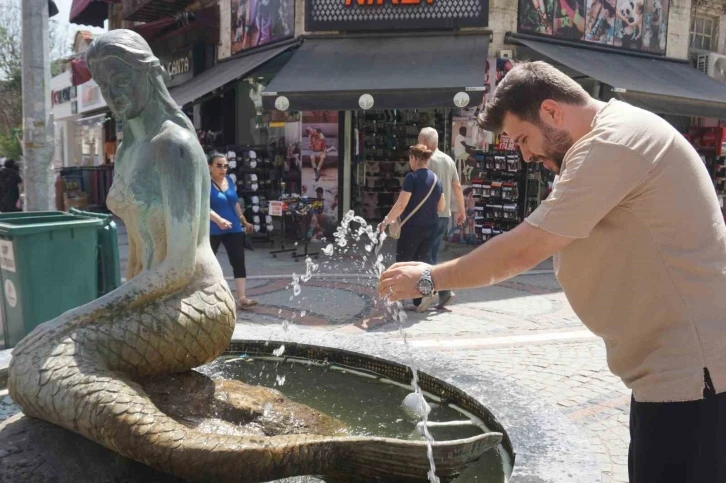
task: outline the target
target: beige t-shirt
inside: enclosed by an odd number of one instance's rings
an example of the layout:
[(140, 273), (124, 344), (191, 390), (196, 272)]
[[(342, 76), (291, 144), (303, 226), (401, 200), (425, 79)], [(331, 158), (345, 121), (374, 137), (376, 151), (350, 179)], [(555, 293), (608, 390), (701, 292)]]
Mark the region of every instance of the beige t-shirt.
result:
[(433, 154), (429, 160), (428, 166), (438, 177), (442, 184), (446, 205), (445, 209), (437, 214), (441, 218), (451, 218), (452, 188), (453, 181), (459, 182), (459, 178), (455, 163), (450, 156), (437, 149)]
[(609, 367), (633, 390), (636, 401), (651, 402), (698, 400), (703, 398), (704, 368), (708, 368), (717, 393), (726, 391), (726, 229), (715, 191), (703, 162), (683, 136), (659, 116), (618, 101), (610, 101), (593, 120), (591, 131), (569, 150), (551, 194), (525, 221), (549, 232), (577, 239), (555, 257), (555, 272), (571, 305), (586, 326), (605, 340)]

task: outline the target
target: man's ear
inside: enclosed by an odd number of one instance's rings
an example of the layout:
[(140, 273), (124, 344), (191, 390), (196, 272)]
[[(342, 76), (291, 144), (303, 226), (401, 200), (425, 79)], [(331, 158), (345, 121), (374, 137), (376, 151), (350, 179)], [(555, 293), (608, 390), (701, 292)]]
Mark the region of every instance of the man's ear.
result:
[(555, 101), (550, 99), (547, 99), (542, 102), (540, 109), (540, 117), (542, 121), (554, 127), (560, 127), (563, 120), (563, 113), (560, 104)]

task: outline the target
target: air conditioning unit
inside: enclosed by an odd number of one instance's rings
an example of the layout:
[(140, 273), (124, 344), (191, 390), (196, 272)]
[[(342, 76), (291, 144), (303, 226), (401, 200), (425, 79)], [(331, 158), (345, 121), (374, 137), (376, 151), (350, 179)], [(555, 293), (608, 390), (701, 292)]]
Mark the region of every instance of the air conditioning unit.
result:
[(726, 55), (712, 53), (707, 54), (698, 55), (697, 59), (696, 68), (700, 71), (717, 80), (726, 83)]

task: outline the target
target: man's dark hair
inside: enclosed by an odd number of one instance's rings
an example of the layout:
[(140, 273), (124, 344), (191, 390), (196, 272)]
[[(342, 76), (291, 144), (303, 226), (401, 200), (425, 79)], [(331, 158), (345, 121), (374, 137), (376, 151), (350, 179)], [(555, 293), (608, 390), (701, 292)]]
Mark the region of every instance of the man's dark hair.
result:
[(324, 193), (324, 189), (321, 187), (317, 187), (315, 191), (319, 194)]
[(559, 70), (543, 61), (517, 63), (508, 73), (497, 87), (478, 119), (479, 126), (485, 130), (497, 133), (501, 132), (504, 118), (507, 113), (513, 114), (522, 120), (536, 124), (540, 124), (540, 118), (539, 113), (542, 102), (548, 99), (563, 103), (584, 106), (590, 99), (589, 94), (575, 81)]
[(15, 169), (16, 167), (16, 163), (14, 159), (6, 159), (3, 166), (8, 169)]

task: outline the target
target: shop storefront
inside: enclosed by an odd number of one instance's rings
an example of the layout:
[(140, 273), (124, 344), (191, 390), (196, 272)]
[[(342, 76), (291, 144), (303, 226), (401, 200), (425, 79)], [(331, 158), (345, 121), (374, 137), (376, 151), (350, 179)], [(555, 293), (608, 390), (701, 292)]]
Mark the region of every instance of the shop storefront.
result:
[(279, 199), (283, 191), (300, 190), (300, 178), (285, 171), (284, 162), (287, 149), (284, 140), (290, 127), (289, 118), (284, 113), (265, 111), (262, 106), (261, 92), (290, 57), (291, 53), (300, 43), (294, 39), (294, 0), (280, 1), (275, 8), (251, 0), (246, 2), (231, 2), (229, 14), (229, 25), (217, 25), (216, 30), (230, 37), (220, 42), (229, 46), (230, 56), (210, 65), (186, 82), (170, 87), (170, 95), (193, 121), (201, 144), (207, 153), (216, 152), (227, 154), (232, 168), (230, 173), (237, 183), (237, 190), (246, 208), (246, 216), (254, 224), (256, 232), (266, 239), (275, 226), (267, 211), (268, 201)]
[(72, 85), (71, 71), (66, 71), (51, 79), (51, 110), (54, 121), (54, 142), (53, 167), (57, 170), (63, 167), (72, 165), (74, 161), (73, 146), (73, 131), (76, 121), (79, 117), (78, 108), (77, 87)]
[(614, 0), (578, 0), (567, 2), (570, 8), (557, 10), (550, 2), (519, 0), (518, 32), (507, 35), (507, 42), (513, 46), (514, 59), (545, 60), (567, 72), (587, 89), (593, 97), (606, 101), (616, 98), (660, 115), (690, 139), (701, 155), (712, 176), (719, 196), (723, 196), (726, 177), (723, 143), (723, 128), (718, 120), (726, 118), (726, 85), (691, 67), (688, 61), (666, 57), (669, 11), (670, 3), (659, 0), (647, 0), (633, 4)]
[[(315, 199), (324, 197), (324, 220), (329, 227), (350, 209), (371, 223), (379, 222), (395, 202), (408, 169), (408, 147), (414, 144), (421, 129), (428, 126), (438, 130), (441, 150), (456, 156), (460, 173), (470, 186), (478, 174), (474, 167), (496, 140), (478, 131), (474, 120), (489, 88), (488, 47), (488, 4), (485, 0), (468, 2), (444, 1), (409, 4), (308, 0), (305, 4), (305, 30), (313, 33), (304, 38), (302, 45), (262, 92), (265, 112), (284, 113), (288, 119), (285, 132), (286, 162), (300, 170), (300, 195)], [(330, 235), (330, 228), (315, 225), (307, 234), (315, 238)], [(347, 32), (340, 35), (314, 34), (331, 31)], [(479, 237), (484, 220), (479, 216)]]

